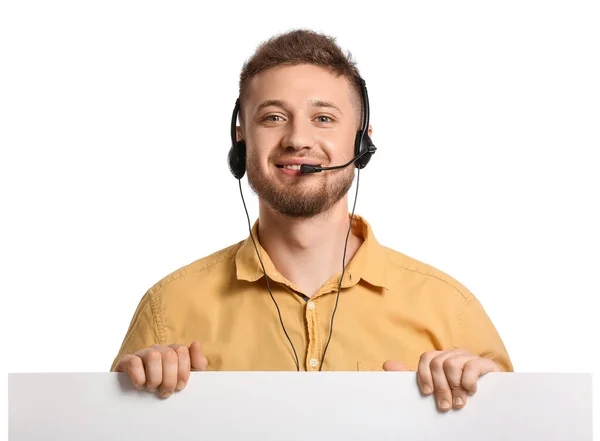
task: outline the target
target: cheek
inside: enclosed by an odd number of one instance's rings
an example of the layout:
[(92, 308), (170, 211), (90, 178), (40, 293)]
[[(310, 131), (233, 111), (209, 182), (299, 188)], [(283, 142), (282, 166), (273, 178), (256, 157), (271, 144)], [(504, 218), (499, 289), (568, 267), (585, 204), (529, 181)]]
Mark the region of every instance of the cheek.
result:
[(316, 141), (328, 152), (331, 157), (337, 161), (344, 159), (354, 157), (354, 148), (355, 134), (348, 131), (341, 133), (333, 133), (329, 136), (322, 136)]
[(257, 131), (249, 135), (247, 139), (247, 151), (248, 157), (252, 156), (252, 160), (254, 164), (260, 164), (262, 168), (269, 162), (270, 158), (278, 152), (281, 138), (277, 136), (274, 132)]
[(258, 144), (249, 140), (247, 144), (247, 163), (252, 164), (253, 168), (264, 169), (268, 167), (269, 156), (269, 152), (265, 149), (256, 148), (261, 144)]
[(262, 152), (267, 152), (271, 150), (276, 145), (276, 137), (271, 133), (263, 131), (257, 131), (248, 135), (247, 141), (248, 145), (251, 145), (253, 149), (258, 152), (262, 155)]

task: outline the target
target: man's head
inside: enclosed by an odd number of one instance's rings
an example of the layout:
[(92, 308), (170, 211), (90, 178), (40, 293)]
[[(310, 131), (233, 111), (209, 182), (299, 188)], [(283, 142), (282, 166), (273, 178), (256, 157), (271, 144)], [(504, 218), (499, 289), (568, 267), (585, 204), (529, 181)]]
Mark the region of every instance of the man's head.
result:
[(277, 36), (263, 43), (245, 64), (240, 77), (240, 106), (238, 137), (247, 143), (247, 173), (250, 186), (261, 199), (278, 212), (291, 217), (311, 217), (327, 210), (344, 197), (353, 183), (354, 167), (314, 174), (300, 175), (298, 168), (301, 163), (329, 166), (343, 164), (354, 157), (354, 138), (362, 123), (362, 102), (359, 73), (349, 55), (345, 56), (332, 38), (309, 31), (300, 30)]

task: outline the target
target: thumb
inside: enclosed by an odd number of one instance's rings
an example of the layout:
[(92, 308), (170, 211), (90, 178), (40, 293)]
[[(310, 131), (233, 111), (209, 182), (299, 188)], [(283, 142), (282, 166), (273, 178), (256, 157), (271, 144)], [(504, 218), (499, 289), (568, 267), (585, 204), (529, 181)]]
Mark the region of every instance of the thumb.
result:
[(411, 371), (408, 367), (401, 363), (396, 361), (391, 360), (387, 360), (383, 365), (383, 369), (386, 371)]
[(206, 357), (202, 352), (201, 345), (198, 341), (193, 341), (189, 347), (191, 370), (194, 371), (205, 371), (208, 365), (208, 361)]

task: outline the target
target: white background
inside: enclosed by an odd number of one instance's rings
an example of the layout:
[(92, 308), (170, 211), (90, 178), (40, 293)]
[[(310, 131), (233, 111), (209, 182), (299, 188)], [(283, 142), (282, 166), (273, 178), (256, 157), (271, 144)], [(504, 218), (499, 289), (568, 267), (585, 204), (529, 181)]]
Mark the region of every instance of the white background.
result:
[[(343, 49), (351, 51), (368, 86), (376, 154), (361, 175), (357, 211), (371, 222), (379, 242), (443, 270), (465, 284), (482, 302), (504, 340), (518, 372), (598, 372), (598, 333), (599, 258), (600, 39), (598, 2), (585, 1), (325, 2), (168, 2), (99, 1), (3, 2), (0, 11), (0, 136), (2, 356), (5, 372), (96, 372), (109, 370), (139, 299), (149, 287), (172, 270), (247, 237), (247, 225), (237, 185), (226, 166), (231, 112), (237, 95), (239, 70), (259, 43), (276, 33), (303, 26), (335, 36)], [(245, 185), (252, 220), (257, 216), (257, 201)]]

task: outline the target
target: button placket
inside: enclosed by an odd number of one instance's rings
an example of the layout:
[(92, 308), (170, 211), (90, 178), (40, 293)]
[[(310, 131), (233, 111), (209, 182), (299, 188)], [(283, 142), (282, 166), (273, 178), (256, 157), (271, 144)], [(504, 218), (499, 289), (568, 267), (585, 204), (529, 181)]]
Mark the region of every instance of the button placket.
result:
[(312, 300), (307, 300), (306, 305), (305, 313), (308, 332), (308, 341), (306, 359), (306, 369), (309, 371), (313, 371), (317, 369), (319, 365), (319, 352), (320, 348), (319, 339), (318, 317), (316, 310), (316, 303)]

